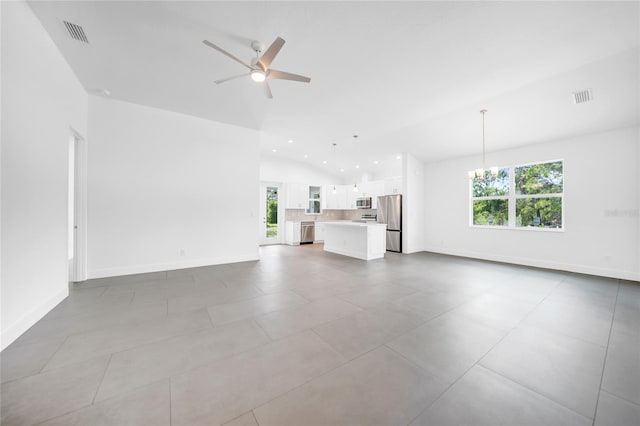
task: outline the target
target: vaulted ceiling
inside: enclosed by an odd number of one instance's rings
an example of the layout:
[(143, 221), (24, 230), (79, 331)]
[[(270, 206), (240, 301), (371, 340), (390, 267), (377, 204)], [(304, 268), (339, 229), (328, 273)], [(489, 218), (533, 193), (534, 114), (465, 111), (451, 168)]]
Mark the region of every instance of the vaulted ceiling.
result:
[[(328, 2), (108, 1), (35, 1), (29, 3), (88, 92), (110, 91), (110, 97), (260, 130), (262, 155), (296, 159), (338, 175), (342, 167), (348, 174), (358, 164), (362, 172), (391, 165), (399, 152), (409, 151), (426, 162), (481, 152), (481, 108), (487, 108), (487, 147), (489, 151), (639, 124), (639, 75), (640, 11), (638, 2)], [(277, 80), (271, 82), (274, 99), (267, 99), (260, 87), (248, 77), (217, 85), (213, 81), (244, 72), (242, 66), (201, 43), (206, 38), (248, 62), (255, 55), (250, 46), (252, 39), (269, 45), (278, 35), (287, 41), (272, 67), (312, 77), (310, 84)], [(89, 44), (71, 39), (62, 22), (66, 20), (84, 28)], [(595, 100), (575, 106), (571, 92), (591, 88)]]

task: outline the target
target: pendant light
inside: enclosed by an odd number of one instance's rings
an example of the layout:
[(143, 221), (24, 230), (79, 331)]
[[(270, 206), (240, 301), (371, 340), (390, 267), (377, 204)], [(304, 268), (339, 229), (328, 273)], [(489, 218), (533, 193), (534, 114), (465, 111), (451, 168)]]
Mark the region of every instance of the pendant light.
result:
[[(473, 179), (474, 177), (478, 179), (485, 179), (486, 163), (486, 154), (485, 131), (485, 113), (487, 112), (486, 108), (479, 111), (482, 115), (482, 141), (483, 145), (482, 154), (482, 168), (475, 169), (475, 171), (469, 171), (468, 173), (469, 179)], [(497, 167), (491, 167), (490, 171), (493, 178), (497, 177), (499, 170)]]

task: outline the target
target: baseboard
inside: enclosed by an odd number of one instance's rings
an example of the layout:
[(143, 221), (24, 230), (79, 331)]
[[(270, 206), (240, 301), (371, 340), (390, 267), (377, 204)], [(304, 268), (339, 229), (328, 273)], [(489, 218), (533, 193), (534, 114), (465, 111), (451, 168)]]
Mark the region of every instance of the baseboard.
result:
[(410, 254), (427, 251), (431, 251), (430, 250), (426, 250), (422, 248), (418, 248), (420, 249), (409, 249), (403, 250), (402, 254), (403, 253), (406, 254)]
[(478, 259), (542, 268), (577, 273), (634, 281), (640, 281), (640, 272), (624, 271), (612, 269), (593, 267), (588, 265), (572, 264), (536, 259), (524, 258), (461, 250), (456, 250), (446, 249), (439, 247), (426, 247), (424, 251)]
[(13, 342), (21, 335), (42, 318), (69, 295), (69, 289), (65, 284), (65, 288), (35, 308), (25, 314), (17, 321), (2, 331), (0, 337), (0, 342), (1, 350), (3, 350)]
[(241, 262), (248, 261), (259, 260), (259, 255), (257, 251), (255, 253), (233, 256), (226, 256), (213, 258), (193, 259), (178, 262), (151, 264), (137, 265), (99, 269), (88, 271), (88, 279), (104, 278), (127, 275), (144, 273), (165, 271), (198, 267)]

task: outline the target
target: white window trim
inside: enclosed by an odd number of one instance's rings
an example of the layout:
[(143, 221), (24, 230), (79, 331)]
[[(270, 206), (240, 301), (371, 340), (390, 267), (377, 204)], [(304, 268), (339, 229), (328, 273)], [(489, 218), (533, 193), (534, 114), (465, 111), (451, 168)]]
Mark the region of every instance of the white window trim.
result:
[[(494, 229), (531, 232), (542, 232), (563, 233), (566, 229), (565, 198), (564, 194), (566, 169), (564, 159), (553, 159), (520, 164), (509, 166), (500, 166), (499, 169), (509, 169), (509, 193), (505, 196), (473, 197), (473, 179), (469, 179), (469, 227), (476, 229)], [(552, 163), (554, 162), (562, 162), (563, 172), (563, 190), (561, 193), (541, 194), (527, 194), (517, 195), (515, 192), (515, 168), (539, 164)], [(523, 226), (516, 227), (516, 200), (522, 198), (551, 198), (553, 197), (561, 197), (562, 219), (562, 228), (547, 228)], [(473, 201), (480, 200), (508, 200), (508, 220), (506, 226), (490, 225), (475, 225), (473, 222)]]

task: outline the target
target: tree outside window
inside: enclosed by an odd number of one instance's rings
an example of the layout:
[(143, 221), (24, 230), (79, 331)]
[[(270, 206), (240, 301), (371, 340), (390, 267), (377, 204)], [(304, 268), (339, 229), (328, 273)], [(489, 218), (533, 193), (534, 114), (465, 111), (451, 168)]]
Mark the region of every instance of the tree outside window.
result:
[(488, 170), (483, 178), (474, 178), (472, 185), (473, 199), (473, 224), (480, 226), (508, 226), (509, 222), (508, 207), (508, 200), (510, 183), (509, 180), (509, 168), (499, 169), (498, 175), (494, 178)]
[(488, 170), (483, 178), (474, 178), (471, 185), (471, 204), (472, 226), (491, 227), (544, 229), (563, 229), (563, 192), (564, 188), (563, 161), (562, 160), (511, 167), (500, 168), (497, 176), (493, 178)]
[(515, 167), (516, 211), (516, 227), (557, 228), (562, 228), (563, 163), (562, 161), (551, 162)]

